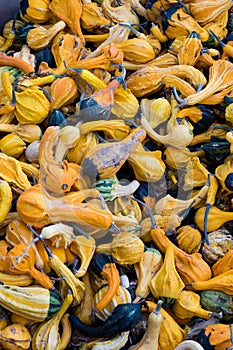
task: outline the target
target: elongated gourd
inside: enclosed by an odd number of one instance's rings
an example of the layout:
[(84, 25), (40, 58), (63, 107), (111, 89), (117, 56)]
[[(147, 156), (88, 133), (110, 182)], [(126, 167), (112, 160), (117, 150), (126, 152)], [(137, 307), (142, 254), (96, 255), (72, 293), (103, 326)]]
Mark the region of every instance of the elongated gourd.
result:
[(62, 303), (60, 295), (54, 290), (50, 289), (50, 290), (40, 287), (35, 286), (25, 287), (20, 287), (5, 285), (0, 285), (0, 305), (10, 311), (16, 314), (24, 317), (30, 320), (37, 322), (41, 322), (48, 318), (53, 316), (60, 308)]
[(207, 310), (205, 310), (201, 307), (200, 302), (200, 296), (196, 293), (189, 291), (183, 290), (173, 305), (172, 308), (173, 313), (179, 318), (182, 319), (190, 319), (195, 316), (200, 317), (206, 319), (210, 319), (213, 315), (213, 313)]
[(163, 318), (160, 312), (162, 302), (163, 301), (159, 300), (156, 307), (150, 314), (148, 320), (147, 328), (145, 333), (143, 337), (139, 343), (135, 345), (130, 347), (129, 350), (158, 350), (159, 343), (158, 342), (161, 325)]
[(136, 294), (136, 298), (135, 300), (142, 298), (146, 298), (148, 295), (150, 291), (149, 285), (151, 280), (156, 273), (160, 268), (162, 264), (162, 256), (158, 250), (152, 248), (148, 248), (143, 254), (143, 255), (140, 261), (134, 265), (138, 281), (137, 283), (137, 287), (135, 292)]
[(206, 281), (196, 281), (192, 283), (186, 284), (186, 285), (191, 287), (195, 289), (196, 290), (218, 290), (230, 295), (232, 295), (233, 293), (233, 286), (232, 282), (233, 274), (233, 269), (231, 269), (221, 274)]
[(102, 325), (96, 326), (90, 326), (83, 323), (74, 315), (70, 315), (71, 322), (73, 323), (74, 328), (76, 328), (85, 335), (89, 337), (93, 337), (97, 338), (101, 336), (104, 337), (114, 337), (119, 333), (128, 331), (137, 324), (139, 320), (141, 312), (142, 304), (127, 303), (125, 304), (120, 304), (116, 307), (111, 315)]
[(50, 320), (46, 321), (39, 326), (33, 336), (32, 343), (32, 349), (35, 350), (44, 350), (45, 348), (45, 343), (46, 345), (46, 350), (56, 350), (61, 349), (61, 338), (59, 332), (59, 324), (63, 316), (68, 308), (71, 304), (73, 300), (72, 294), (69, 290), (66, 296), (60, 309), (57, 314), (53, 316)]

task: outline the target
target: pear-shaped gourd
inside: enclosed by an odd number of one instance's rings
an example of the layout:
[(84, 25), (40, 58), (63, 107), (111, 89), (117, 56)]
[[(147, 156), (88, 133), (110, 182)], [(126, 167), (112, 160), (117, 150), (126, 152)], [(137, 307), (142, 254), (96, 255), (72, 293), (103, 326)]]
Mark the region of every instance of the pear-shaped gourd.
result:
[(162, 257), (161, 253), (157, 250), (152, 248), (148, 248), (143, 254), (143, 255), (140, 261), (134, 265), (137, 277), (137, 287), (135, 292), (136, 294), (136, 298), (134, 302), (139, 299), (147, 297), (150, 291), (149, 285), (151, 281), (151, 280), (161, 267), (163, 262), (162, 261)]
[(165, 234), (164, 230), (157, 228), (151, 228), (150, 234), (153, 240), (160, 251), (164, 253), (169, 245), (172, 245), (174, 250), (176, 268), (182, 279), (186, 283), (201, 280), (207, 280), (211, 278), (211, 270), (208, 264), (202, 259), (202, 255), (198, 253), (188, 254), (174, 245)]
[(200, 296), (196, 293), (189, 291), (183, 290), (180, 294), (177, 299), (172, 306), (172, 310), (175, 315), (180, 319), (186, 319), (190, 320), (191, 318), (195, 316), (206, 319), (210, 319), (213, 315), (213, 313), (209, 311), (202, 309), (201, 305), (200, 304)]
[(3, 349), (8, 350), (26, 350), (30, 348), (31, 340), (31, 336), (28, 330), (25, 325), (19, 324), (11, 324), (0, 331), (0, 344)]
[(87, 153), (82, 163), (82, 169), (81, 176), (88, 176), (92, 182), (104, 178), (108, 178), (113, 177), (125, 162), (129, 156), (135, 149), (138, 144), (146, 138), (146, 132), (141, 128), (136, 128), (124, 139), (122, 141), (109, 143), (103, 143), (98, 145)]
[[(233, 212), (230, 212), (224, 211), (213, 205), (210, 209), (208, 214), (207, 229), (208, 232), (215, 231), (227, 222), (233, 220)], [(197, 211), (194, 218), (195, 222), (200, 230), (204, 231), (204, 219), (206, 207), (202, 207), (197, 210)]]
[(193, 289), (198, 290), (214, 290), (221, 291), (229, 295), (233, 295), (233, 286), (232, 282), (233, 274), (233, 269), (232, 269), (225, 272), (206, 281), (198, 281), (191, 283), (187, 284), (187, 286), (191, 286)]
[(153, 129), (157, 127), (160, 124), (166, 121), (170, 118), (171, 110), (171, 106), (167, 99), (163, 98), (160, 98), (152, 100), (146, 99), (142, 99), (140, 105), (142, 112), (142, 113), (148, 121), (150, 125)]
[(104, 253), (111, 254), (116, 262), (120, 264), (133, 264), (138, 263), (141, 259), (143, 255), (144, 251), (144, 244), (142, 240), (134, 234), (129, 232), (122, 232), (117, 234), (110, 243), (102, 244), (97, 246), (96, 251), (98, 253)]
[(159, 150), (151, 152), (146, 151), (141, 144), (138, 144), (134, 151), (128, 156), (128, 161), (131, 165), (133, 169), (135, 174), (135, 178), (140, 181), (155, 182), (160, 180), (164, 174), (165, 170), (165, 165), (161, 158), (163, 154)]
[(161, 298), (168, 305), (174, 302), (178, 297), (181, 291), (184, 289), (185, 285), (179, 275), (176, 269), (175, 265), (174, 254), (174, 250), (172, 245), (169, 245), (166, 250), (164, 262), (162, 266), (152, 279), (150, 283), (150, 289), (152, 293), (155, 298)]

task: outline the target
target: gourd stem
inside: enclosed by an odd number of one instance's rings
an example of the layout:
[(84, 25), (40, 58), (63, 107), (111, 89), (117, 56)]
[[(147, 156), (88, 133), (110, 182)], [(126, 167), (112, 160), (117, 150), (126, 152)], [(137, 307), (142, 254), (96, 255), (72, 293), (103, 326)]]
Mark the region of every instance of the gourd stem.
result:
[(113, 222), (110, 226), (108, 230), (114, 234), (115, 233), (120, 233), (120, 230), (117, 225)]
[(213, 37), (214, 35), (214, 37), (223, 48), (224, 46), (225, 48), (226, 44), (224, 44), (220, 38), (211, 30), (209, 30), (210, 33)]
[(207, 228), (208, 216), (211, 206), (211, 204), (207, 203), (206, 206), (204, 218), (204, 235), (206, 244), (209, 245), (208, 233)]
[(42, 91), (50, 103), (53, 102), (53, 99), (49, 92), (44, 88), (40, 87), (37, 88)]
[(197, 86), (197, 90), (196, 91), (197, 93), (201, 91), (203, 86), (202, 82), (201, 84), (200, 82)]
[(118, 76), (114, 78), (115, 80), (119, 81), (120, 84), (123, 84), (124, 90), (126, 89), (126, 83), (125, 79), (126, 75), (126, 70), (124, 66), (120, 64), (112, 64), (111, 67), (117, 67), (121, 70), (122, 74), (121, 76)]
[(151, 224), (152, 228), (156, 228), (158, 227), (157, 225), (154, 217), (151, 210), (147, 204), (138, 199), (134, 197), (131, 197), (131, 198), (145, 207), (149, 215), (151, 222)]
[(48, 255), (49, 259), (53, 258), (53, 255), (51, 251), (46, 244), (44, 240), (38, 232), (33, 229), (31, 225), (27, 224), (26, 227), (30, 229), (30, 230), (43, 244), (46, 251)]
[(176, 104), (175, 108), (181, 107), (186, 105), (187, 103), (187, 99), (185, 98), (183, 99), (178, 95), (176, 87), (172, 87), (173, 92), (175, 99), (179, 102), (181, 103), (177, 105)]
[(162, 300), (158, 300), (157, 305), (153, 312), (153, 313), (157, 315), (158, 314), (160, 314), (161, 306), (162, 308), (162, 302), (163, 304)]
[(194, 203), (197, 201), (194, 199), (189, 206), (184, 212), (182, 216), (183, 219), (185, 219), (189, 213), (191, 209), (192, 208)]
[(190, 12), (188, 8), (183, 2), (184, 1), (178, 0), (177, 1), (177, 3), (186, 10), (187, 14), (190, 14)]
[(63, 63), (66, 69), (72, 71), (76, 73), (81, 74), (83, 70), (82, 68), (72, 68), (68, 67), (65, 61), (63, 61)]
[(15, 79), (15, 80), (12, 85), (12, 98), (10, 102), (11, 107), (12, 106), (16, 106), (16, 93), (15, 93), (17, 89), (18, 79)]
[[(232, 324), (229, 325), (230, 331), (230, 340), (232, 343), (233, 345), (233, 337)], [(233, 346), (232, 346), (228, 348), (226, 349), (228, 350), (232, 350), (233, 348)]]
[(133, 27), (130, 23), (125, 22), (121, 22), (118, 24), (124, 26), (128, 28), (137, 36), (141, 35), (140, 34), (140, 32), (134, 28)]

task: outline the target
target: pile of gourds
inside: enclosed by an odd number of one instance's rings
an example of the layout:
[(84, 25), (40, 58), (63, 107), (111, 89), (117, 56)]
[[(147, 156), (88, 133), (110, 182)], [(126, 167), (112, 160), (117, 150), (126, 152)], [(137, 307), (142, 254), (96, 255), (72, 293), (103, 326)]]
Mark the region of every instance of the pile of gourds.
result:
[(79, 0), (21, 0), (19, 11), (4, 25), (0, 42), (0, 313), (0, 348), (7, 350), (63, 350), (67, 349), (160, 350), (205, 349), (224, 350), (233, 348), (232, 324), (233, 272), (233, 198), (233, 35), (232, 0), (140, 0), (103, 1)]

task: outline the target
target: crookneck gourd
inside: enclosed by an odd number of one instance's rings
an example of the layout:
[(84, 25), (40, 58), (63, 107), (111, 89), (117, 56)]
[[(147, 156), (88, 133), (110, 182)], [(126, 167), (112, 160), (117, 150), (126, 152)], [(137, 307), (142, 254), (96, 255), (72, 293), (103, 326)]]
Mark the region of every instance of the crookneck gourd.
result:
[(39, 183), (21, 194), (19, 197), (17, 204), (17, 211), (19, 216), (25, 223), (41, 228), (48, 224), (55, 223), (62, 221), (66, 222), (70, 222), (70, 221), (82, 226), (89, 225), (104, 228), (109, 228), (113, 222), (113, 217), (111, 213), (105, 210), (96, 208), (87, 203), (75, 203), (75, 199), (71, 200), (65, 197), (58, 198), (49, 196), (49, 195)]

